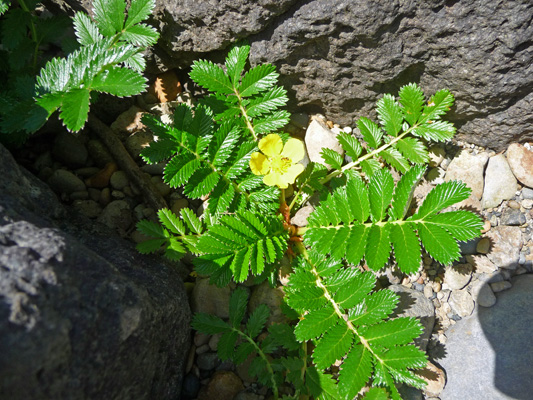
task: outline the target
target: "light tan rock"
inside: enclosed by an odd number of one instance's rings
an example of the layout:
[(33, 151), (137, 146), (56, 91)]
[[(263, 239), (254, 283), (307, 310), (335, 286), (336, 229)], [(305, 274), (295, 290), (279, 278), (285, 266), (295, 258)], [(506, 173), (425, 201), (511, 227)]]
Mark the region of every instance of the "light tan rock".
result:
[(512, 143), (509, 147), (506, 154), (507, 160), (514, 175), (521, 183), (533, 189), (533, 152), (529, 150), (522, 145), (517, 143)]
[(445, 181), (459, 180), (465, 183), (468, 187), (472, 189), (472, 192), (469, 198), (456, 205), (457, 208), (470, 206), (480, 210), (480, 200), (483, 194), (484, 186), (483, 172), (489, 158), (487, 153), (482, 153), (475, 155), (463, 150), (451, 162), (446, 171)]
[(499, 154), (490, 158), (485, 173), (485, 182), (481, 204), (484, 209), (496, 207), (500, 205), (503, 200), (508, 200), (514, 197), (515, 194), (518, 189), (518, 185), (515, 177), (512, 172), (506, 159), (503, 154)]
[(329, 129), (327, 125), (316, 118), (312, 120), (307, 129), (305, 139), (305, 143), (310, 161), (325, 164), (324, 160), (320, 154), (323, 148), (328, 148), (339, 153), (339, 154), (344, 155), (344, 151), (336, 137), (335, 133)]
[(444, 371), (433, 364), (432, 362), (428, 361), (426, 367), (423, 369), (415, 371), (416, 375), (422, 377), (427, 383), (425, 388), (425, 392), (427, 396), (437, 396), (441, 393), (444, 388), (446, 381), (446, 376)]

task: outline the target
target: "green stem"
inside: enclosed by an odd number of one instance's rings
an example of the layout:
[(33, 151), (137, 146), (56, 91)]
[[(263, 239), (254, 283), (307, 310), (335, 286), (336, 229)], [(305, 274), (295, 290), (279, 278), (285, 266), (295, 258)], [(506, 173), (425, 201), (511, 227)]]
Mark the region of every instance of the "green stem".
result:
[(270, 363), (268, 359), (265, 354), (253, 339), (238, 329), (231, 328), (240, 335), (250, 343), (251, 343), (258, 355), (266, 362), (267, 370), (270, 376), (270, 381), (271, 381), (274, 398), (276, 400), (278, 400), (279, 396), (278, 388), (275, 379), (274, 372)]
[(373, 157), (394, 144), (410, 133), (414, 129), (419, 125), (414, 125), (398, 136), (393, 138), (390, 142), (384, 144), (378, 148), (352, 162), (347, 164), (340, 169), (333, 171), (321, 180), (320, 181), (321, 184), (325, 184), (334, 177), (338, 176), (347, 170), (351, 169), (359, 165), (361, 162)]
[[(345, 165), (339, 170), (333, 171), (327, 175), (319, 181), (321, 184), (325, 184), (335, 177), (340, 175), (346, 171), (353, 168), (357, 167), (361, 162), (371, 158), (377, 155), (384, 150), (391, 146), (395, 143), (402, 139), (410, 133), (421, 124), (415, 124), (400, 135), (394, 138), (389, 142), (384, 144), (378, 148), (352, 162)], [(291, 209), (295, 204), (298, 197), (303, 191), (303, 189), (307, 184), (302, 185), (302, 186), (294, 197), (289, 207)], [(304, 198), (304, 202), (305, 200), (310, 196), (308, 196)]]
[(19, 3), (23, 11), (27, 12), (30, 16), (30, 28), (31, 32), (32, 40), (35, 44), (34, 52), (33, 56), (32, 65), (32, 70), (35, 71), (37, 63), (37, 60), (39, 44), (37, 34), (36, 27), (33, 20), (33, 16), (30, 11), (24, 0), (19, 0)]
[(328, 290), (326, 286), (322, 283), (322, 279), (319, 274), (309, 257), (308, 253), (303, 243), (297, 243), (295, 246), (312, 268), (310, 271), (316, 278), (315, 284), (323, 290), (325, 298), (328, 300), (333, 307), (335, 312), (341, 321), (345, 321), (348, 327), (357, 337), (361, 343), (375, 358), (381, 362), (383, 362), (381, 358), (376, 354), (370, 346), (368, 342), (357, 330), (353, 325), (346, 317)]
[(244, 118), (248, 129), (252, 135), (254, 140), (257, 141), (258, 138), (256, 134), (253, 126), (242, 103), (242, 98), (236, 87), (235, 86), (234, 91), (235, 95), (237, 96), (239, 107)]

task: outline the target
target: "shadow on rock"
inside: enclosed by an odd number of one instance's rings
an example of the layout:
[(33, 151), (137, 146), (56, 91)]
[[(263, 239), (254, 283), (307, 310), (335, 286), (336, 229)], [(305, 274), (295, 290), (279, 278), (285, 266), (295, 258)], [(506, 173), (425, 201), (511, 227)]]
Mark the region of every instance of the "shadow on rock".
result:
[[(460, 321), (449, 329), (446, 333), (448, 340), (446, 344), (447, 353), (441, 363), (447, 374), (448, 381), (444, 390), (440, 396), (441, 400), (467, 399), (472, 400), (529, 400), (533, 391), (533, 368), (531, 362), (533, 355), (533, 346), (531, 346), (531, 328), (533, 324), (532, 306), (533, 302), (533, 274), (515, 276), (511, 280), (512, 288), (493, 294), (490, 281), (484, 282), (474, 295), (476, 307), (472, 315)], [(480, 294), (489, 292), (496, 297), (496, 302), (490, 307), (479, 306), (482, 301)]]

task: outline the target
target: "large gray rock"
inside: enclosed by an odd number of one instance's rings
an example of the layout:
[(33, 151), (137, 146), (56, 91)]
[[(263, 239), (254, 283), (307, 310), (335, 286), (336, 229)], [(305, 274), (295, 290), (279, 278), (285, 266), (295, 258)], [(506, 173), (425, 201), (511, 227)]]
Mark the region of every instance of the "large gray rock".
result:
[(439, 397), (443, 400), (467, 399), (472, 400), (529, 400), (533, 391), (533, 371), (531, 367), (531, 361), (533, 357), (533, 348), (531, 344), (531, 328), (533, 324), (533, 314), (530, 307), (533, 302), (533, 275), (523, 275), (513, 279), (513, 287), (509, 290), (496, 294), (497, 302), (492, 308), (477, 307), (473, 315), (458, 322), (447, 331), (446, 356), (439, 362), (446, 371), (448, 380), (445, 388)]
[[(533, 138), (533, 58), (532, 43), (533, 29), (531, 0), (522, 0), (502, 3), (480, 0), (449, 1), (443, 0), (420, 1), (288, 0), (219, 0), (158, 0), (153, 22), (162, 32), (154, 58), (160, 68), (188, 68), (195, 58), (208, 58), (221, 63), (230, 44), (245, 38), (252, 44), (251, 64), (267, 62), (275, 64), (281, 74), (281, 82), (289, 91), (293, 111), (319, 112), (342, 125), (352, 124), (354, 118), (371, 115), (376, 100), (385, 92), (396, 93), (401, 86), (409, 82), (419, 82), (428, 95), (445, 86), (456, 95), (457, 103), (450, 118), (461, 128), (458, 137), (490, 148), (503, 149), (509, 142)], [(53, 0), (80, 8), (80, 2), (87, 7), (91, 0)]]
[(49, 187), (19, 167), (4, 147), (0, 147), (0, 398), (14, 400), (39, 399), (174, 399), (179, 396), (185, 359), (189, 346), (189, 328), (190, 312), (179, 271), (164, 264), (157, 258), (141, 256), (131, 244), (116, 236), (107, 229), (63, 208)]

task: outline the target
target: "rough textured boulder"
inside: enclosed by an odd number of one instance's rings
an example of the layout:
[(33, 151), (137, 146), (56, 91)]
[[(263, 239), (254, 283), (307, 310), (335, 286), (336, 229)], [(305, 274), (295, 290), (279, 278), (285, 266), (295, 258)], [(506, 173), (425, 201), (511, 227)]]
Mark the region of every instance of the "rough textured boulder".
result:
[[(155, 58), (159, 66), (186, 68), (199, 56), (221, 62), (230, 44), (245, 38), (252, 44), (251, 64), (267, 62), (275, 64), (281, 73), (281, 81), (289, 90), (292, 111), (323, 112), (329, 119), (342, 124), (353, 124), (354, 118), (371, 115), (374, 104), (382, 93), (396, 93), (401, 86), (409, 82), (419, 82), (428, 95), (441, 88), (449, 88), (458, 100), (451, 117), (459, 129), (459, 137), (475, 143), (499, 150), (509, 143), (533, 138), (533, 23), (533, 3), (529, 0), (500, 3), (481, 0), (438, 0), (411, 2), (400, 1), (308, 0), (224, 0), (218, 1), (196, 0), (158, 0), (153, 23), (162, 31)], [(59, 2), (80, 9), (80, 0), (49, 0)], [(81, 4), (87, 7), (91, 0), (82, 0)]]
[(7, 150), (0, 146), (0, 398), (13, 400), (32, 399), (175, 399), (179, 396), (184, 364), (189, 345), (190, 310), (179, 272), (152, 258), (139, 255), (129, 243), (65, 210), (48, 187), (17, 165)]

